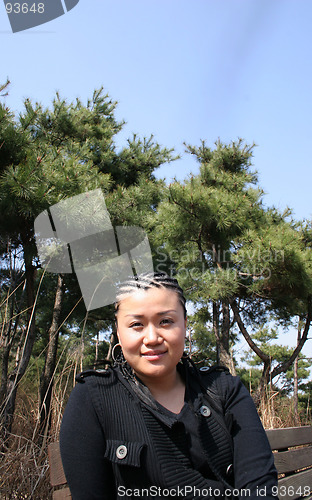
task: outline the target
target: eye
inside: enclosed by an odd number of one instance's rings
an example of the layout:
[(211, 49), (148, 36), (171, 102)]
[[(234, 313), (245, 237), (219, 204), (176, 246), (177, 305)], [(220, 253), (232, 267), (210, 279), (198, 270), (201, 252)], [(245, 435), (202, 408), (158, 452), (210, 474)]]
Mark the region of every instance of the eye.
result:
[(173, 324), (174, 322), (173, 320), (169, 318), (164, 318), (166, 319), (161, 320), (160, 324), (166, 325), (167, 324)]
[(138, 328), (143, 326), (143, 324), (137, 321), (132, 323), (128, 326), (131, 328)]

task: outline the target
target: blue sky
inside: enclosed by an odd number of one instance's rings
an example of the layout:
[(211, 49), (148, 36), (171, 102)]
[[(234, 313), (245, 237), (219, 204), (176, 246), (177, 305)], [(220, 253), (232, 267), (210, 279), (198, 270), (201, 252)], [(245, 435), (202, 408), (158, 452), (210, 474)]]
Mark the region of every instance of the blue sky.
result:
[(175, 176), (181, 179), (198, 169), (191, 157), (184, 153), (183, 142), (198, 144), (203, 138), (211, 147), (218, 138), (226, 142), (242, 137), (249, 144), (255, 142), (254, 167), (259, 172), (259, 183), (266, 193), (265, 204), (283, 209), (287, 206), (291, 207), (297, 219), (312, 218), (311, 193), (311, 126), (312, 107), (311, 90), (312, 0), (80, 0), (77, 6), (65, 15), (37, 28), (13, 34), (2, 1), (0, 7), (0, 24), (1, 58), (0, 82), (4, 82), (7, 76), (11, 79), (10, 93), (6, 100), (8, 107), (17, 111), (22, 109), (23, 99), (27, 97), (49, 105), (57, 90), (70, 101), (77, 96), (86, 101), (96, 87), (103, 86), (113, 99), (118, 101), (117, 117), (127, 122), (117, 141), (121, 146), (133, 131), (143, 137), (152, 134), (161, 145), (174, 148), (183, 155), (179, 161), (159, 169), (158, 175), (169, 179)]
[(197, 145), (202, 138), (211, 146), (218, 137), (225, 142), (242, 137), (249, 143), (255, 142), (254, 164), (259, 173), (259, 183), (266, 193), (265, 203), (282, 209), (290, 205), (296, 218), (312, 218), (312, 209), (310, 199), (310, 145), (312, 108), (311, 87), (312, 4), (310, 0), (120, 0), (80, 0), (77, 6), (65, 15), (38, 28), (12, 34), (4, 6), (0, 4), (1, 82), (8, 75), (12, 82), (7, 103), (12, 109), (21, 110), (23, 97), (29, 97), (49, 105), (57, 89), (70, 100), (78, 96), (85, 101), (102, 84), (112, 98), (119, 102), (117, 116), (126, 120), (127, 124), (119, 139), (121, 145), (132, 132), (147, 136), (152, 133), (161, 144), (174, 148), (184, 156), (177, 162), (158, 171), (160, 176), (184, 178), (191, 170), (195, 172), (197, 167), (189, 156), (184, 154), (183, 141)]

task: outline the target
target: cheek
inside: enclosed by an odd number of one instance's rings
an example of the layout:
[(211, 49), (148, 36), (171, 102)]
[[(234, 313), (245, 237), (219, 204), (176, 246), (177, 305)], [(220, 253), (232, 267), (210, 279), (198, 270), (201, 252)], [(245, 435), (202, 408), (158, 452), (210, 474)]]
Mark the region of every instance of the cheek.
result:
[(183, 346), (184, 348), (185, 340), (185, 334), (184, 330), (179, 329), (178, 331), (174, 332), (174, 335), (169, 339), (168, 340), (172, 345), (173, 346), (179, 347)]
[(119, 341), (122, 347), (124, 352), (133, 352), (137, 350), (140, 345), (140, 339), (136, 334), (135, 336), (132, 332), (124, 331), (120, 331), (118, 334)]

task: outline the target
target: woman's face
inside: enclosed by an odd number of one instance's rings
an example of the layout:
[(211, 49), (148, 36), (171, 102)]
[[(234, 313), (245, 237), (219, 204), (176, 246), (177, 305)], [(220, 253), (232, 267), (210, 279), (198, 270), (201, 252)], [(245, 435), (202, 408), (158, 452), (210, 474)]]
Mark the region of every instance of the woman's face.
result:
[(117, 333), (125, 358), (138, 376), (145, 382), (152, 378), (158, 377), (160, 379), (172, 375), (176, 370), (176, 366), (183, 354), (186, 326), (183, 308), (175, 292), (164, 288), (151, 288), (146, 291), (138, 290), (126, 296), (120, 301), (117, 316)]

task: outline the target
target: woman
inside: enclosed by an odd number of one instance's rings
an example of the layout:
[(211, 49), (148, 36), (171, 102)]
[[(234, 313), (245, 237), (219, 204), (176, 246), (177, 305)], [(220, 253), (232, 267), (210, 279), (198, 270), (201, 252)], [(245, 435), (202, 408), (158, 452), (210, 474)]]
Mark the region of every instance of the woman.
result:
[(213, 498), (255, 498), (266, 493), (265, 498), (273, 498), (272, 487), (276, 487), (277, 477), (270, 446), (249, 393), (237, 377), (232, 377), (225, 368), (210, 369), (203, 367), (200, 372), (183, 353), (186, 329), (185, 297), (176, 280), (162, 273), (154, 273), (140, 276), (121, 285), (116, 302), (117, 335), (122, 353), (113, 367), (103, 371), (89, 371), (81, 374), (66, 407), (61, 429), (61, 452), (65, 472), (74, 500), (137, 498), (165, 498), (172, 496), (190, 499)]

